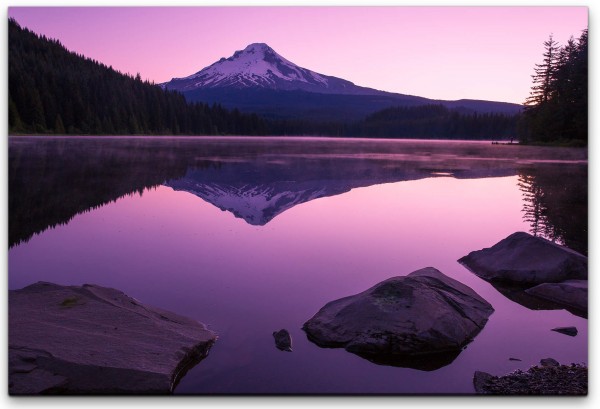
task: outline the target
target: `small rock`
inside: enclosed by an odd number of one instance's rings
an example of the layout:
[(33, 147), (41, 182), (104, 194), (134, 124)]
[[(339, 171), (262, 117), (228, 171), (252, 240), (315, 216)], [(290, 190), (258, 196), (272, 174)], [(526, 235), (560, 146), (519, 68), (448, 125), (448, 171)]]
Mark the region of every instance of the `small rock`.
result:
[(512, 361), (522, 361), (521, 359), (517, 358), (510, 357), (509, 360)]
[(286, 329), (281, 329), (281, 330), (273, 332), (273, 337), (274, 335), (276, 347), (280, 350), (285, 351), (292, 352), (292, 341), (291, 336)]
[(561, 327), (553, 328), (552, 331), (558, 332), (569, 336), (574, 337), (578, 334), (578, 331), (576, 327), (570, 326), (572, 327)]
[(540, 364), (544, 367), (557, 367), (560, 365), (559, 362), (552, 358), (545, 358), (540, 361)]

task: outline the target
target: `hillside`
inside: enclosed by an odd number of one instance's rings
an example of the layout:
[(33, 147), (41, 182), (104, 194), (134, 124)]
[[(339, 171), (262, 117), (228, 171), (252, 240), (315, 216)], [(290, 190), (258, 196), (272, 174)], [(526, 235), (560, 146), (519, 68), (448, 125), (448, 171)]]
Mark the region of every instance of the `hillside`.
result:
[(163, 134), (176, 135), (181, 134), (204, 135), (234, 134), (257, 135), (266, 133), (266, 123), (255, 115), (247, 115), (202, 103), (188, 103), (181, 94), (164, 90), (148, 81), (142, 81), (138, 74), (135, 78), (120, 73), (98, 62), (69, 51), (58, 42), (35, 34), (27, 29), (21, 28), (15, 20), (9, 20), (9, 134), (89, 134), (100, 135)]

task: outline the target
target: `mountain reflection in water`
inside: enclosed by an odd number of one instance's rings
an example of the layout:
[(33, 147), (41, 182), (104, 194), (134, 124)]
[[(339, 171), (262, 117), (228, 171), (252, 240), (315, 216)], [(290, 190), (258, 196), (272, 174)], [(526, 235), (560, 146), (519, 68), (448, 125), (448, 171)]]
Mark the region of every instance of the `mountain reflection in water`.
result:
[[(123, 196), (137, 193), (164, 184), (176, 190), (187, 191), (253, 225), (264, 225), (281, 213), (299, 204), (323, 197), (341, 194), (357, 187), (434, 177), (479, 178), (519, 175), (524, 196), (524, 217), (531, 222), (531, 232), (559, 241), (587, 255), (587, 167), (580, 151), (562, 150), (559, 154), (546, 148), (494, 146), (481, 142), (335, 140), (310, 138), (42, 138), (12, 137), (9, 142), (9, 243), (11, 247), (53, 226), (67, 223), (76, 215), (104, 205)], [(549, 160), (573, 162), (558, 166), (545, 163)]]

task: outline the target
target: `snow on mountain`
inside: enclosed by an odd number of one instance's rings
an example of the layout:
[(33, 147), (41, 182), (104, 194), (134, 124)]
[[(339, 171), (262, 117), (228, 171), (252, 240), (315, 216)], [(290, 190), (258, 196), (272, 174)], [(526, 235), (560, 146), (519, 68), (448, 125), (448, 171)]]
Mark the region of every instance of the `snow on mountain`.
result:
[(174, 78), (170, 81), (161, 85), (170, 89), (186, 92), (197, 89), (224, 88), (242, 89), (247, 88), (261, 88), (283, 90), (302, 90), (312, 92), (344, 94), (377, 94), (381, 91), (356, 86), (351, 82), (338, 78), (317, 73), (308, 69), (300, 67), (280, 55), (265, 43), (254, 43), (249, 45), (245, 49), (235, 52), (230, 58), (222, 58), (218, 61), (194, 74), (183, 78)]
[(279, 78), (285, 81), (298, 81), (308, 83), (318, 83), (327, 84), (327, 79), (317, 73), (301, 68), (282, 57), (266, 44), (262, 43), (256, 43), (248, 45), (244, 50), (235, 52), (231, 58), (224, 58), (199, 72), (185, 78), (196, 80), (195, 86), (214, 86), (226, 82), (230, 85), (235, 85), (237, 80), (240, 84), (257, 85), (264, 81), (272, 82), (274, 78)]

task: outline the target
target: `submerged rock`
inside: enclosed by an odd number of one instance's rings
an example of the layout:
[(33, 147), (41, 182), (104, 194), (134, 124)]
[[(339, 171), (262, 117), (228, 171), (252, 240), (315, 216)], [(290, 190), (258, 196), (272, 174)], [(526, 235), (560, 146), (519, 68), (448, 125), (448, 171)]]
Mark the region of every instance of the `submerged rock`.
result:
[(470, 288), (448, 277), (434, 268), (430, 267), (413, 272), (406, 276), (394, 277), (380, 283), (361, 293), (329, 302), (302, 326), (311, 341), (322, 347), (341, 347), (379, 364), (410, 367), (427, 370), (432, 370), (448, 364), (460, 353), (461, 349), (481, 331), (493, 310), (492, 306)]
[(577, 315), (582, 315), (587, 316), (588, 306), (588, 280), (568, 280), (558, 283), (544, 283), (528, 289), (524, 291), (530, 295), (549, 301), (556, 303), (568, 309), (573, 309)]
[(572, 250), (539, 237), (535, 237), (525, 232), (516, 232), (491, 247), (472, 252), (458, 260), (462, 264), (482, 278), (489, 281), (499, 281), (531, 285), (553, 282), (558, 282), (571, 279), (587, 279), (588, 261), (586, 257)]
[(161, 309), (145, 305), (117, 290), (94, 285), (68, 286), (40, 282), (19, 290), (9, 291), (9, 393), (13, 395), (58, 393), (71, 394), (169, 394), (186, 371), (205, 357), (216, 338), (215, 334), (196, 321)]
[(281, 330), (273, 332), (273, 335), (275, 339), (275, 343), (277, 348), (284, 351), (292, 352), (292, 341), (291, 336), (286, 329), (281, 329)]
[(577, 336), (578, 332), (577, 328), (575, 327), (556, 327), (558, 328), (554, 328), (551, 330), (557, 332), (573, 337)]

